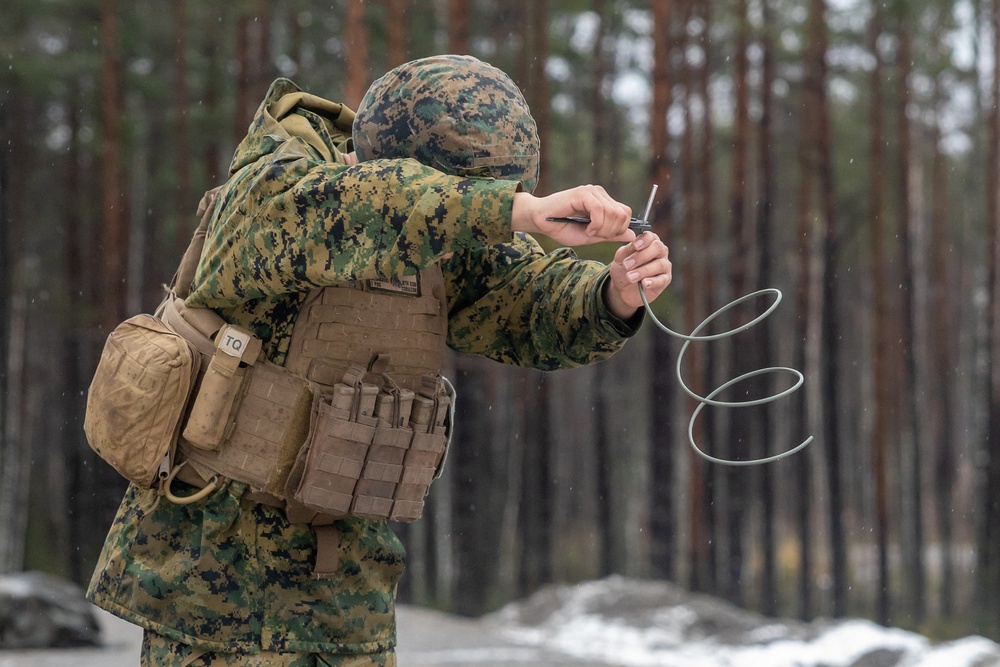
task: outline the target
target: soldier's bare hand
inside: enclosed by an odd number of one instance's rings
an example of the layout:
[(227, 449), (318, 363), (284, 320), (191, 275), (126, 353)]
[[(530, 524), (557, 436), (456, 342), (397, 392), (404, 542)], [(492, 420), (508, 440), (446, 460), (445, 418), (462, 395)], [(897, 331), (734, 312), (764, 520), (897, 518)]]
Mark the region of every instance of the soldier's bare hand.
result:
[(663, 292), (672, 280), (672, 266), (669, 260), (668, 248), (655, 233), (646, 231), (633, 241), (619, 248), (610, 267), (610, 280), (606, 283), (604, 298), (609, 310), (621, 319), (629, 319), (643, 304), (637, 285), (641, 283), (647, 299), (650, 303)]
[[(636, 234), (627, 228), (631, 217), (631, 208), (615, 200), (601, 186), (585, 185), (558, 192), (539, 198), (526, 193), (515, 194), (512, 215), (512, 230), (537, 234), (543, 234), (563, 245), (578, 246), (608, 241), (628, 242), (634, 240)], [(546, 219), (571, 216), (590, 218), (590, 224), (582, 224), (550, 221)]]

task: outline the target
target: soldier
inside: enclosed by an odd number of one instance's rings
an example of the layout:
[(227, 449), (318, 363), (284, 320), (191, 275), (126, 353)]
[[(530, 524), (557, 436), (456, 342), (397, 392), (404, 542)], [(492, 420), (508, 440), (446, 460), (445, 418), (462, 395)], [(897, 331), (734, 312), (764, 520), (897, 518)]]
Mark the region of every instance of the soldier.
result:
[[(547, 370), (593, 363), (610, 357), (637, 329), (643, 318), (637, 284), (654, 300), (671, 282), (667, 249), (655, 234), (629, 232), (630, 209), (591, 184), (541, 197), (530, 195), (538, 178), (539, 146), (535, 125), (519, 90), (505, 73), (469, 56), (439, 56), (403, 64), (373, 83), (355, 115), (349, 108), (303, 92), (285, 78), (274, 81), (232, 163), (230, 177), (209, 209), (207, 234), (193, 282), (178, 287), (189, 309), (213, 309), (227, 322), (245, 327), (263, 342), (263, 356), (329, 398), (345, 368), (366, 367), (353, 386), (381, 373), (392, 396), (417, 395), (430, 377), (435, 388), (425, 400), (436, 409), (451, 400), (438, 379), (444, 346), (503, 362)], [(363, 510), (356, 490), (347, 511), (334, 512), (314, 498), (332, 480), (304, 454), (321, 446), (310, 439), (280, 489), (269, 494), (232, 472), (196, 502), (176, 505), (155, 491), (129, 486), (87, 593), (94, 603), (144, 628), (142, 665), (395, 665), (394, 592), (403, 567), (403, 547), (382, 515), (415, 519), (422, 502), (398, 495), (373, 492)], [(610, 267), (579, 259), (567, 248), (546, 254), (529, 234), (543, 234), (567, 247), (611, 240), (622, 243)], [(182, 441), (181, 453), (217, 472), (208, 455)], [(547, 221), (547, 217), (589, 216), (588, 226)], [(356, 402), (349, 418), (361, 423)], [(219, 452), (239, 447), (227, 440)]]

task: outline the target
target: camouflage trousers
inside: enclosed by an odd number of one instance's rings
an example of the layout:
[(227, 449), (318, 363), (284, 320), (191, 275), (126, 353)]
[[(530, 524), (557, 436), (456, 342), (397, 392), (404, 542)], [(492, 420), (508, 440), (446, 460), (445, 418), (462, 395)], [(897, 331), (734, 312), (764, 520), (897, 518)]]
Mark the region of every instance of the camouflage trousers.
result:
[(392, 651), (375, 654), (353, 655), (262, 652), (251, 654), (204, 651), (183, 643), (174, 641), (146, 629), (143, 637), (140, 667), (396, 667), (396, 656)]

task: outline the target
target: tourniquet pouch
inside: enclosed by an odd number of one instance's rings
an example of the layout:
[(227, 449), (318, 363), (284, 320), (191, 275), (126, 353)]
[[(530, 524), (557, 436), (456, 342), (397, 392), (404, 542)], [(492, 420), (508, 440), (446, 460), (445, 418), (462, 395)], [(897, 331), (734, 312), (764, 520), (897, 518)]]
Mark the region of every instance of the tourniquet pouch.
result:
[(158, 318), (148, 314), (140, 314), (121, 323), (108, 337), (88, 393), (84, 429), (92, 449), (130, 481), (144, 488), (150, 488), (169, 474), (187, 404), (201, 364), (201, 357), (196, 348)]
[(248, 370), (255, 364), (261, 351), (261, 341), (244, 329), (231, 325), (225, 325), (216, 335), (214, 353), (197, 389), (195, 399), (183, 431), (183, 438), (197, 448), (215, 451), (234, 429), (237, 414), (234, 408), (238, 399), (243, 398)]

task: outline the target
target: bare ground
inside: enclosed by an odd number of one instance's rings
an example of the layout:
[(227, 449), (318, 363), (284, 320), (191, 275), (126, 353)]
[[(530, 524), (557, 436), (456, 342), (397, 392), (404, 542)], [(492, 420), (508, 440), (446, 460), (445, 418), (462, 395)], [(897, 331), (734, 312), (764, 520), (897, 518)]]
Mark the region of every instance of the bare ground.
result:
[[(487, 621), (460, 618), (424, 609), (402, 606), (398, 611), (398, 663), (400, 667), (429, 667), (467, 665), (486, 667), (523, 667), (571, 665), (601, 667), (609, 664), (582, 661), (536, 648), (514, 644), (507, 640)], [(142, 630), (97, 608), (102, 628), (104, 645), (96, 648), (18, 651), (0, 651), (0, 667), (137, 667)]]

